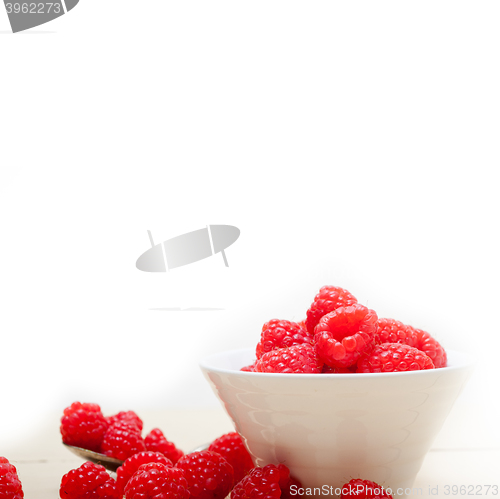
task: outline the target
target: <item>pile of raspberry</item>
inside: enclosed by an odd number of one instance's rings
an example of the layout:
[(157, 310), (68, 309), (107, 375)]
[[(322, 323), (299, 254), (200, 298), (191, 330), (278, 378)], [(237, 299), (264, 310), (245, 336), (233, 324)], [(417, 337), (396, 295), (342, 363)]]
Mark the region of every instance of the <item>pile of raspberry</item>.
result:
[(77, 401), (65, 408), (61, 420), (60, 431), (65, 444), (101, 453), (109, 457), (123, 461), (137, 453), (147, 451), (160, 452), (169, 459), (172, 463), (176, 463), (183, 454), (172, 442), (168, 441), (162, 431), (156, 427), (143, 438), (142, 434), (143, 422), (134, 411), (123, 411), (110, 416), (104, 416), (99, 405), (94, 403), (82, 403)]
[(446, 352), (434, 337), (428, 333), (390, 318), (379, 318), (376, 312), (358, 303), (357, 299), (348, 291), (342, 288), (328, 285), (321, 288), (307, 311), (305, 320), (298, 322), (274, 319), (265, 323), (262, 328), (260, 340), (256, 348), (256, 359), (251, 365), (243, 367), (242, 371), (269, 373), (372, 373), (423, 370), (446, 367), (447, 363)]
[(214, 440), (206, 450), (196, 451), (182, 456), (174, 463), (161, 452), (149, 451), (141, 451), (126, 459), (116, 472), (116, 479), (109, 474), (103, 466), (88, 462), (64, 475), (61, 481), (60, 499), (120, 499), (124, 497), (128, 499), (223, 499), (230, 493), (233, 499), (246, 499), (262, 497), (290, 499), (291, 486), (301, 487), (301, 483), (291, 477), (288, 468), (282, 464), (255, 468), (251, 457), (238, 433), (232, 431)]
[[(303, 496), (308, 494), (299, 481), (291, 476), (288, 467), (283, 464), (254, 467), (250, 456), (237, 433), (229, 433), (215, 440), (207, 450), (194, 452), (183, 456), (175, 465), (160, 453), (150, 452), (141, 452), (127, 459), (122, 466), (118, 468), (116, 480), (107, 473), (103, 466), (87, 462), (63, 476), (60, 489), (60, 499), (163, 499), (224, 499), (228, 496), (232, 499), (292, 499), (292, 496)], [(391, 495), (375, 482), (359, 479), (353, 479), (341, 487), (341, 499), (392, 499)]]

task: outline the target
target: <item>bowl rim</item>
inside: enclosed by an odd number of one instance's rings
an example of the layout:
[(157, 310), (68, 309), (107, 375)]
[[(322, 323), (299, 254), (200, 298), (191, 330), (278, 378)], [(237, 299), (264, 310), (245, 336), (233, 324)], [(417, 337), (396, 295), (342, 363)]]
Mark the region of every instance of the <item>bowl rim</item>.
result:
[(202, 371), (236, 375), (240, 377), (296, 378), (305, 379), (311, 378), (316, 380), (321, 379), (356, 379), (377, 378), (384, 379), (389, 377), (418, 376), (432, 375), (438, 372), (442, 373), (469, 368), (473, 368), (475, 363), (475, 358), (470, 354), (453, 350), (446, 350), (448, 361), (448, 365), (445, 367), (433, 369), (413, 371), (406, 371), (382, 373), (265, 373), (244, 371), (215, 366), (214, 361), (238, 355), (252, 354), (255, 359), (255, 348), (240, 348), (211, 354), (200, 360), (199, 365)]

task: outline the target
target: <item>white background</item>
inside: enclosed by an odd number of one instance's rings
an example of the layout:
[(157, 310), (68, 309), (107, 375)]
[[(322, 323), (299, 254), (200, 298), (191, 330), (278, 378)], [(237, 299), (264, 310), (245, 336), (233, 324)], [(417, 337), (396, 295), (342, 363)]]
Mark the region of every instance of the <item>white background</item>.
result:
[[(47, 25), (12, 36), (6, 13), (0, 8), (0, 300), (0, 446), (35, 432), (38, 422), (77, 400), (100, 403), (105, 413), (120, 410), (218, 405), (198, 367), (199, 359), (212, 352), (256, 345), (262, 324), (272, 317), (301, 320), (320, 285), (342, 285), (382, 317), (392, 317), (429, 331), (447, 348), (471, 352), (478, 360), (475, 373), (457, 405), (471, 414), (461, 438), (470, 446), (500, 446), (498, 422), (499, 290), (498, 191), (500, 91), (499, 2), (466, 2), (178, 1), (82, 0), (75, 10)], [(241, 228), (241, 238), (225, 252), (230, 266), (225, 268), (221, 255), (161, 275), (137, 271), (135, 259), (150, 246), (147, 229), (158, 242), (210, 224), (230, 224)], [(487, 441), (475, 441), (474, 428), (491, 426)], [(172, 307), (203, 307), (215, 309), (198, 312), (154, 310)]]

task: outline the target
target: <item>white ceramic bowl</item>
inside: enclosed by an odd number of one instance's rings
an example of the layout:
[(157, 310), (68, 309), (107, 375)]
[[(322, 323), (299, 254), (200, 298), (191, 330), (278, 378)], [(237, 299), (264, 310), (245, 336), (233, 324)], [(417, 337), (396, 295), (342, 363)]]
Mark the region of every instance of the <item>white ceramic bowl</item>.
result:
[(234, 424), (236, 430), (242, 437), (257, 466), (284, 463), (304, 486), (312, 488), (340, 487), (353, 478), (369, 479), (392, 491), (394, 499), (405, 496), (405, 489), (411, 488), (425, 456), (472, 371), (472, 359), (463, 353), (448, 351), (448, 367), (433, 370), (393, 373), (355, 374), (274, 374), (243, 372), (238, 369), (253, 362), (254, 348), (215, 354), (203, 360), (200, 367)]

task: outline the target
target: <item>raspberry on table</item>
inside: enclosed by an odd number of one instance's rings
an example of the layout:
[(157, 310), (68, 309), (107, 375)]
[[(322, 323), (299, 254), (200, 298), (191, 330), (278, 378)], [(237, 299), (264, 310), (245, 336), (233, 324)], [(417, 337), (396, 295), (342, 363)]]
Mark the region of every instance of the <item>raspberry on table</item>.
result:
[(447, 363), (447, 356), (446, 352), (436, 339), (434, 339), (430, 334), (425, 331), (419, 329), (415, 329), (417, 337), (416, 347), (430, 357), (433, 362), (435, 367), (438, 368), (446, 367)]
[(261, 334), (261, 338), (256, 348), (256, 358), (259, 359), (263, 354), (276, 349), (288, 347), (296, 344), (311, 343), (313, 338), (302, 326), (295, 322), (286, 320), (272, 319), (263, 325)]
[(315, 297), (313, 302), (307, 311), (305, 323), (307, 330), (310, 334), (314, 334), (314, 330), (320, 319), (325, 315), (337, 309), (337, 308), (349, 306), (357, 303), (357, 299), (349, 292), (343, 288), (327, 285), (328, 286), (323, 286)]
[(160, 463), (150, 463), (141, 465), (128, 482), (125, 487), (125, 499), (189, 499), (188, 483), (184, 476), (184, 472), (180, 468), (166, 466)]
[(16, 467), (9, 462), (7, 458), (3, 457), (0, 457), (0, 498), (5, 499), (24, 499), (24, 494), (22, 488), (22, 484), (19, 478)]
[(146, 448), (149, 451), (158, 452), (162, 454), (167, 458), (174, 464), (184, 455), (183, 451), (177, 448), (174, 443), (168, 441), (161, 430), (157, 428), (155, 428), (146, 436), (144, 440)]
[(341, 307), (323, 316), (315, 328), (314, 340), (317, 353), (321, 361), (332, 367), (349, 367), (356, 363), (362, 354), (373, 347), (374, 337), (377, 330), (377, 316), (375, 312), (362, 305), (356, 303), (349, 306)]
[(277, 465), (270, 464), (263, 467), (255, 467), (239, 482), (234, 487), (231, 493), (231, 499), (278, 499), (280, 498), (287, 499), (294, 494), (290, 494), (290, 487), (292, 484), (300, 487), (300, 482), (290, 477), (289, 469), (283, 464)]
[(108, 425), (102, 413), (99, 405), (90, 403), (73, 402), (69, 407), (65, 408), (61, 420), (60, 430), (64, 444), (83, 448), (94, 451), (99, 452), (102, 441)]
[(315, 347), (308, 343), (304, 343), (281, 349), (271, 351), (262, 355), (262, 357), (256, 361), (254, 368), (254, 372), (271, 373), (320, 373), (323, 366), (323, 361), (319, 359)]
[(116, 471), (117, 476), (116, 480), (117, 486), (121, 494), (123, 495), (126, 484), (142, 464), (155, 463), (160, 463), (168, 467), (172, 467), (173, 465), (171, 461), (159, 452), (144, 451), (135, 454), (124, 461), (124, 462)]
[(367, 356), (362, 358), (358, 363), (357, 373), (395, 372), (434, 369), (435, 367), (431, 359), (424, 353), (416, 348), (407, 345), (396, 343), (385, 343), (376, 346)]
[(113, 424), (109, 427), (104, 435), (101, 446), (101, 452), (106, 455), (123, 461), (135, 454), (139, 452), (146, 451), (146, 447), (140, 432), (135, 424), (131, 424), (119, 421)]
[(353, 479), (342, 486), (340, 499), (392, 499), (392, 495), (388, 494), (384, 488), (373, 481), (358, 479)]
[(105, 418), (109, 426), (117, 422), (126, 422), (130, 424), (135, 424), (140, 432), (143, 428), (143, 421), (139, 417), (134, 411), (122, 411), (114, 415)]
[(59, 494), (61, 499), (121, 499), (121, 495), (117, 487), (115, 480), (110, 476), (102, 465), (95, 464), (87, 461), (78, 468), (70, 471), (62, 477)]
[(224, 499), (231, 490), (234, 484), (234, 473), (233, 468), (226, 459), (216, 452), (205, 450), (184, 455), (177, 463), (176, 467), (182, 469), (188, 484), (191, 499)]
[(214, 440), (207, 450), (216, 452), (226, 459), (233, 468), (234, 474), (234, 481), (235, 483), (239, 482), (254, 465), (251, 456), (246, 448), (240, 435), (236, 432), (230, 432)]

